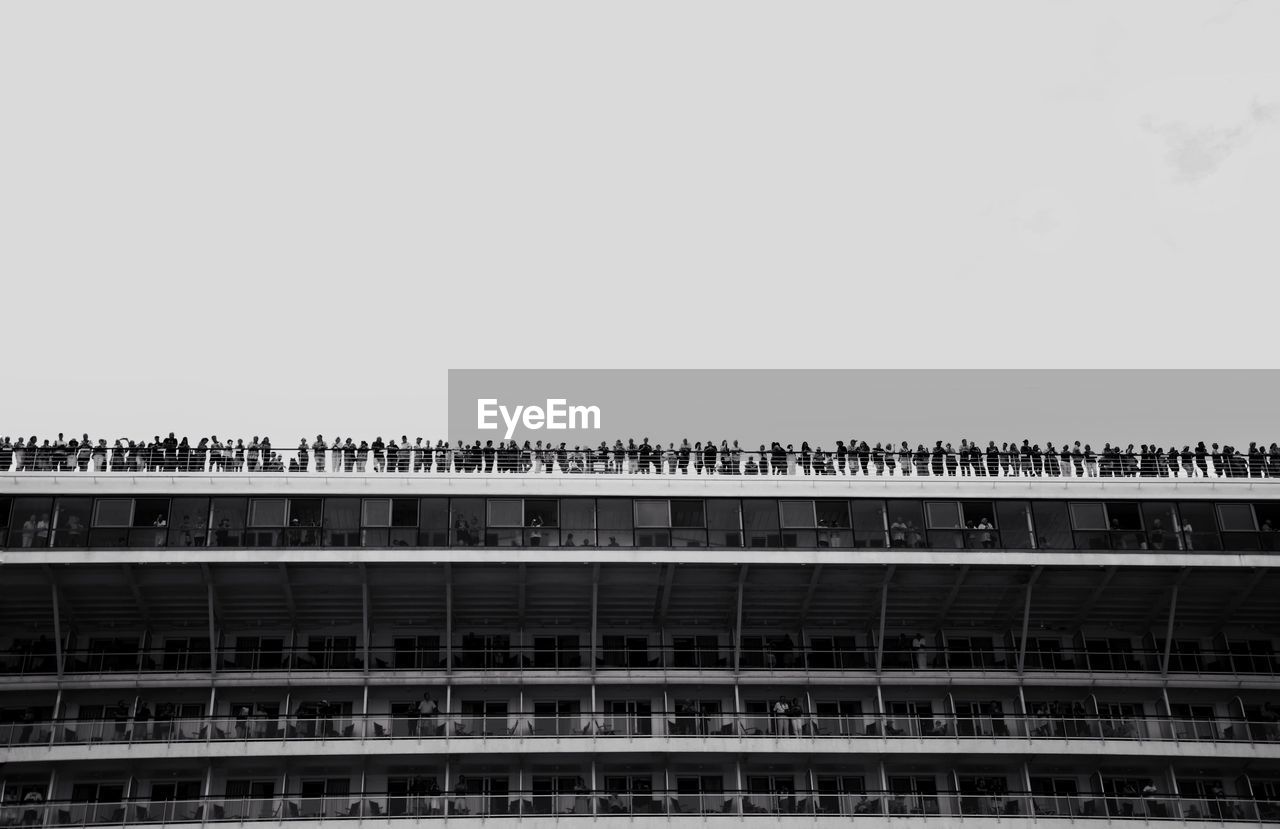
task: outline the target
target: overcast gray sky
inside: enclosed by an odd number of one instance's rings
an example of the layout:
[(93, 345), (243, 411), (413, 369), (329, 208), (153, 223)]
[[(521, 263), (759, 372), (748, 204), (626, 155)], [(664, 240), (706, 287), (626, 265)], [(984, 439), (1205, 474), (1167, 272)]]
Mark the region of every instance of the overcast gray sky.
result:
[(1280, 4), (1263, 0), (804, 2), (378, 2), (9, 2), (0, 5), (0, 262), (6, 378), (0, 433), (73, 431), (145, 437), (159, 430), (227, 435), (442, 432), (447, 369), (480, 367), (1273, 367), (1277, 228), (1280, 211)]

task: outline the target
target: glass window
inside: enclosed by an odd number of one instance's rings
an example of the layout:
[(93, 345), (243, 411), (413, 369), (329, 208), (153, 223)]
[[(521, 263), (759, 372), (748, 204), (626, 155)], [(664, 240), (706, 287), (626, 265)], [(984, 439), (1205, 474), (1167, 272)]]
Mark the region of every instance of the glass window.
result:
[(698, 499), (672, 499), (671, 504), (671, 522), (673, 527), (705, 527), (705, 519), (703, 502)]
[(1142, 502), (1141, 509), (1147, 532), (1148, 549), (1156, 550), (1175, 550), (1180, 548), (1177, 517), (1172, 502)]
[(783, 527), (792, 528), (811, 528), (815, 526), (815, 513), (813, 501), (809, 500), (784, 500), (780, 502), (781, 522)]
[(994, 504), (995, 512), (994, 524), (998, 530), (999, 546), (1011, 549), (1031, 549), (1037, 546), (1032, 539), (1031, 505), (1027, 501), (999, 501)]
[(741, 518), (740, 505), (738, 499), (710, 499), (705, 502), (707, 514), (708, 526), (714, 529), (724, 529), (737, 530), (741, 528)]
[(206, 546), (207, 524), (209, 512), (209, 498), (174, 498), (171, 507), (170, 535), (169, 546)]
[(95, 506), (95, 511), (93, 525), (100, 527), (128, 527), (132, 525), (132, 513), (133, 503), (132, 499), (97, 499)]
[(923, 532), (924, 523), (922, 502), (914, 500), (891, 500), (886, 503), (890, 522), (890, 538), (891, 546), (912, 548), (925, 546)]
[(322, 500), (318, 498), (294, 498), (289, 500), (289, 522), (291, 526), (313, 527), (321, 525), (322, 505)]
[(418, 500), (414, 498), (394, 498), (391, 505), (391, 526), (396, 527), (416, 527), (418, 523)]
[(524, 526), (523, 502), (518, 499), (489, 499), (487, 503), (488, 513), (488, 526), (493, 527), (520, 527)]
[(599, 529), (631, 529), (634, 525), (634, 510), (632, 502), (628, 499), (598, 499), (597, 504), (597, 517)]
[(0, 497), (0, 527), (7, 527), (9, 519), (11, 503), (11, 499), (7, 497)]
[(848, 501), (843, 500), (819, 500), (815, 502), (817, 526), (831, 528), (850, 528)]
[(54, 547), (78, 547), (86, 543), (92, 505), (92, 499), (87, 497), (77, 498), (58, 498), (54, 514), (54, 531), (53, 543)]
[(1107, 517), (1111, 529), (1132, 530), (1142, 530), (1139, 502), (1125, 501), (1123, 502), (1110, 502), (1106, 504)]
[(369, 527), (388, 527), (391, 523), (391, 499), (384, 498), (380, 499), (364, 499), (362, 503), (362, 526)]
[(419, 527), (423, 529), (448, 529), (449, 524), (448, 515), (448, 502), (446, 498), (422, 498), (420, 503), (419, 513), (420, 519)]
[(1256, 531), (1257, 527), (1255, 523), (1252, 507), (1248, 504), (1218, 504), (1217, 509), (1221, 527), (1225, 531)]
[(325, 498), (323, 521), (325, 528), (347, 530), (359, 528), (360, 508), (360, 500), (353, 498)]
[(213, 546), (230, 547), (241, 546), (241, 532), (244, 528), (247, 506), (247, 500), (243, 498), (214, 498), (211, 502), (211, 514), (210, 523), (212, 531)]
[(635, 521), (637, 527), (666, 527), (670, 526), (669, 506), (667, 500), (635, 500)]
[(1096, 502), (1074, 502), (1069, 505), (1073, 529), (1079, 530), (1108, 530), (1107, 516), (1104, 504)]
[(1195, 551), (1213, 551), (1222, 549), (1222, 543), (1217, 531), (1214, 504), (1202, 501), (1179, 502), (1177, 506), (1182, 540), (1188, 550)]
[(961, 505), (961, 519), (967, 527), (970, 521), (975, 527), (984, 521), (995, 524), (996, 514), (994, 504), (990, 501), (962, 501)]
[(771, 499), (747, 499), (742, 502), (744, 528), (750, 530), (774, 530), (779, 528), (779, 520), (777, 503)]
[(887, 543), (887, 529), (884, 502), (876, 500), (856, 500), (851, 503), (851, 509), (856, 547), (884, 548)]
[(1033, 501), (1032, 506), (1034, 518), (1037, 547), (1044, 549), (1074, 549), (1074, 544), (1066, 504), (1058, 501)]
[(524, 503), (524, 518), (526, 526), (535, 526), (534, 522), (543, 527), (559, 527), (558, 501), (551, 499), (527, 499)]
[(250, 513), (249, 526), (254, 527), (278, 527), (286, 525), (286, 501), (282, 499), (252, 499), (250, 503)]
[(169, 516), (169, 499), (163, 498), (139, 498), (135, 500), (133, 516), (133, 527), (150, 527), (167, 525)]
[(961, 518), (960, 507), (957, 502), (926, 502), (925, 508), (929, 528), (949, 529), (961, 526)]
[(561, 527), (573, 529), (585, 529), (590, 530), (595, 528), (596, 512), (596, 505), (594, 499), (564, 499), (560, 502), (561, 520)]

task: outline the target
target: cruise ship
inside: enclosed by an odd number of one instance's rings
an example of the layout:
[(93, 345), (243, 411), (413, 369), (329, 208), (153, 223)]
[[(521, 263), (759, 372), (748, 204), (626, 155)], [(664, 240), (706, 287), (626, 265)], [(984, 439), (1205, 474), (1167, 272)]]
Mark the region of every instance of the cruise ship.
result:
[(330, 471), (47, 470), (0, 473), (0, 826), (97, 826), (151, 824), (487, 823), (498, 827), (584, 821), (675, 824), (1103, 826), (1121, 822), (1238, 826), (1280, 823), (1280, 571), (1276, 566), (1280, 481), (1246, 477), (1014, 477), (665, 474)]

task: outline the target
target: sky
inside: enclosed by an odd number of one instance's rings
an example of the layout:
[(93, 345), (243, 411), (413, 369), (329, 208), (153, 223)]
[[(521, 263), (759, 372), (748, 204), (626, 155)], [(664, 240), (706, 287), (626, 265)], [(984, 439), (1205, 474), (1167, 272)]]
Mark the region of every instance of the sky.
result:
[(115, 2), (12, 0), (0, 5), (0, 272), (6, 298), (2, 332), (9, 380), (0, 396), (0, 434), (69, 432), (141, 437), (172, 429), (194, 435), (436, 433), (444, 429), (448, 368), (1273, 368), (1276, 236), (1280, 204), (1280, 4), (1265, 0), (805, 2), (377, 2)]

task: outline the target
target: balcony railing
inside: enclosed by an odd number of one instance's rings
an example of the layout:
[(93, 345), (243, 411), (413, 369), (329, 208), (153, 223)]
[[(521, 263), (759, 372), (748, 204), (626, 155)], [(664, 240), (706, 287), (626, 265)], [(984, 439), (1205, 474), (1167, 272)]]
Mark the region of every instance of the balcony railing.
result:
[(266, 797), (215, 796), (193, 799), (136, 799), (90, 802), (65, 801), (5, 803), (4, 825), (43, 826), (95, 826), (158, 823), (281, 822), (302, 820), (381, 818), (406, 819), (558, 816), (564, 817), (676, 815), (751, 816), (825, 815), (875, 819), (936, 815), (959, 821), (1005, 816), (1037, 816), (1108, 820), (1152, 820), (1280, 822), (1280, 801), (1226, 796), (1211, 798), (1163, 795), (1045, 794), (1026, 792), (981, 793), (884, 791), (842, 792), (835, 790), (612, 791), (582, 787), (568, 791), (541, 788), (484, 792), (431, 790), (419, 793), (357, 792), (309, 795), (300, 793)]
[(0, 724), (0, 746), (207, 743), (211, 742), (478, 739), (504, 739), (584, 737), (604, 739), (697, 738), (787, 738), (825, 740), (874, 738), (960, 741), (1021, 740), (1149, 741), (1206, 744), (1280, 744), (1280, 722), (1231, 718), (1193, 719), (1149, 716), (939, 715), (923, 718), (892, 713), (775, 715), (763, 712), (711, 712), (682, 710), (645, 713), (589, 712), (560, 715), (521, 713), (480, 716), (452, 713), (419, 716), (385, 714), (353, 715), (315, 710), (300, 714), (136, 719), (132, 717), (46, 721)]
[(1032, 456), (1003, 452), (998, 462), (986, 455), (972, 464), (959, 462), (959, 457), (893, 450), (880, 453), (880, 459), (855, 457), (843, 463), (835, 452), (777, 456), (769, 451), (734, 449), (692, 452), (682, 461), (677, 450), (663, 449), (643, 463), (637, 450), (612, 446), (565, 452), (526, 450), (487, 453), (469, 448), (405, 447), (391, 452), (360, 448), (323, 451), (256, 446), (171, 452), (143, 447), (133, 449), (109, 447), (78, 455), (58, 454), (44, 447), (0, 451), (0, 474), (53, 474), (260, 475), (284, 474), (377, 475), (483, 475), (487, 474), (737, 476), (766, 476), (778, 478), (865, 477), (887, 479), (951, 478), (1087, 480), (1133, 478), (1144, 481), (1217, 480), (1261, 481), (1280, 477), (1280, 466), (1273, 455), (1250, 460), (1241, 454), (1216, 463), (1207, 456), (1203, 465), (1183, 462), (1161, 465), (1153, 453), (1147, 462), (1130, 466), (1100, 458), (1078, 464), (1060, 462), (1060, 457), (1037, 464)]
[[(209, 673), (214, 663), (220, 673), (283, 673), (290, 674), (364, 672), (366, 667), (363, 648), (318, 650), (303, 647), (247, 651), (228, 647), (218, 651), (69, 651), (64, 654), (64, 674), (74, 676), (144, 676), (169, 673)], [(732, 645), (708, 647), (666, 645), (643, 650), (598, 648), (595, 654), (595, 671), (724, 671), (789, 673), (812, 672), (876, 672), (876, 649), (835, 649), (774, 646), (764, 648), (742, 647), (736, 656)], [(547, 649), (527, 646), (406, 650), (378, 646), (368, 649), (370, 672), (588, 672), (593, 654), (588, 647)], [(1162, 650), (1136, 649), (1127, 652), (1051, 651), (1028, 649), (1024, 657), (1023, 671), (1102, 675), (1160, 673), (1166, 658)], [(896, 647), (883, 650), (882, 672), (972, 672), (989, 673), (1017, 671), (1019, 654), (1016, 648), (902, 650)], [(1246, 654), (1219, 652), (1174, 653), (1168, 656), (1168, 673), (1209, 677), (1280, 676), (1280, 660), (1273, 654)], [(0, 653), (0, 675), (32, 676), (58, 674), (56, 654), (24, 654)]]

